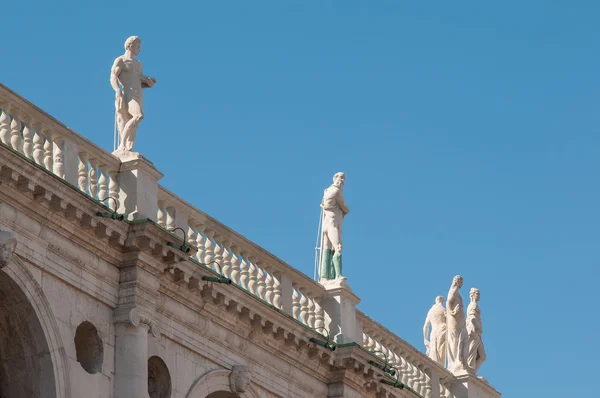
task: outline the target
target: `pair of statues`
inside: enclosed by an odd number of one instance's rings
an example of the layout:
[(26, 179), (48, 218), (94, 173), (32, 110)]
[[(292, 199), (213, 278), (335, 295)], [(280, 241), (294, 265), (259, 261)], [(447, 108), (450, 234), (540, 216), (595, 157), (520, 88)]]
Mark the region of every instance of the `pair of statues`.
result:
[[(143, 106), (143, 89), (154, 87), (156, 79), (143, 75), (141, 62), (136, 59), (141, 49), (141, 41), (139, 37), (133, 36), (127, 39), (125, 43), (125, 54), (116, 58), (111, 69), (110, 82), (115, 92), (116, 121), (120, 143), (114, 154), (120, 156), (133, 152), (136, 139), (136, 134), (139, 124), (144, 117)], [(341, 237), (342, 221), (349, 211), (342, 193), (345, 180), (345, 174), (340, 172), (335, 174), (332, 185), (325, 190), (321, 206), (323, 210), (322, 229), (322, 252), (320, 264), (320, 279), (330, 280), (345, 279), (342, 275), (342, 241)]]
[[(468, 373), (476, 374), (486, 358), (486, 355), (482, 339), (482, 330), (481, 313), (478, 303), (480, 299), (480, 291), (474, 287), (470, 291), (470, 297), (471, 301), (467, 308), (467, 314), (465, 319), (463, 301), (459, 291), (463, 284), (463, 278), (459, 275), (454, 278), (448, 294), (447, 307), (443, 306), (444, 298), (440, 296), (436, 297), (435, 303), (429, 311), (427, 315), (424, 327), (424, 340), (428, 357), (445, 367), (447, 360), (447, 368), (455, 374)], [(428, 333), (431, 326), (431, 335)]]

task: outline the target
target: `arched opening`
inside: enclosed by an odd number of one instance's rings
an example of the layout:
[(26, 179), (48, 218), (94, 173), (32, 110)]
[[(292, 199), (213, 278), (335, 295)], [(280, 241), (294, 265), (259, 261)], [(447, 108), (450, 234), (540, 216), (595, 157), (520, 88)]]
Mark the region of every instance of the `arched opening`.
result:
[(157, 356), (151, 356), (148, 361), (148, 393), (151, 398), (171, 398), (171, 378), (167, 367), (163, 360)]
[(42, 327), (33, 307), (19, 286), (5, 272), (0, 272), (0, 397), (56, 398), (56, 390), (53, 367), (49, 348)]
[(80, 324), (77, 328), (74, 340), (76, 349), (77, 360), (86, 371), (91, 374), (94, 374), (102, 370), (104, 352), (102, 341), (99, 336), (96, 327), (91, 323), (86, 321)]
[(214, 392), (208, 395), (206, 398), (239, 398), (239, 396), (231, 392), (223, 391), (216, 391), (218, 392)]

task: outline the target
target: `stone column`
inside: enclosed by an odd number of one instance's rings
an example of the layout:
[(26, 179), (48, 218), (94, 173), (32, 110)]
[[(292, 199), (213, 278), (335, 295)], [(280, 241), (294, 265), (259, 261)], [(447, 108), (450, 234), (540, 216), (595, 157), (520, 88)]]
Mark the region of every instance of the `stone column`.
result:
[(149, 326), (140, 322), (140, 316), (136, 309), (132, 309), (127, 315), (127, 319), (117, 319), (115, 326), (115, 363), (114, 386), (114, 398), (148, 398), (148, 336)]
[(157, 222), (158, 202), (158, 181), (164, 176), (154, 166), (152, 163), (140, 155), (130, 155), (121, 158), (122, 163), (118, 178), (120, 193), (119, 197), (120, 203), (119, 213), (128, 215), (129, 220), (148, 218), (153, 221)]
[(158, 291), (159, 282), (156, 276), (136, 265), (120, 268), (118, 305), (113, 314), (113, 321), (115, 325), (115, 349), (114, 398), (148, 398), (148, 335), (149, 331), (155, 338), (160, 337), (160, 331), (157, 324), (151, 317), (158, 296), (154, 292)]
[(320, 282), (326, 288), (326, 293), (322, 300), (321, 306), (331, 319), (330, 324), (325, 326), (336, 343), (343, 344), (355, 342), (362, 346), (362, 334), (361, 329), (357, 323), (356, 310), (356, 305), (361, 301), (358, 297), (352, 293), (350, 286), (346, 284), (344, 279), (339, 279), (335, 280), (328, 280)]

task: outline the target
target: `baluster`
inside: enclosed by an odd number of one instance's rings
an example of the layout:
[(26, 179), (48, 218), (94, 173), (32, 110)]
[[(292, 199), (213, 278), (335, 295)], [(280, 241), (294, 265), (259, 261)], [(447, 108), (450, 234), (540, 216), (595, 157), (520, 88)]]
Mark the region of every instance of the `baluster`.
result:
[(167, 227), (166, 221), (167, 217), (165, 207), (165, 202), (161, 200), (160, 199), (157, 203), (158, 206), (157, 211), (157, 224), (162, 227), (165, 228)]
[(248, 256), (248, 252), (243, 249), (240, 253), (241, 259), (240, 257), (239, 281), (239, 285), (244, 288), (248, 290), (250, 293), (254, 294), (255, 292), (251, 290), (250, 282), (248, 278), (249, 274), (248, 273), (250, 265), (250, 256)]
[(363, 345), (366, 351), (372, 352), (374, 343), (370, 335), (366, 334), (364, 338)]
[[(400, 372), (399, 363), (399, 358), (394, 351), (396, 347), (392, 345), (390, 348), (389, 361), (392, 367), (396, 368), (397, 372)], [(400, 374), (396, 373), (396, 377), (400, 378)]]
[(33, 138), (34, 134), (32, 129), (28, 126), (30, 125), (26, 123), (23, 129), (23, 153), (27, 158), (32, 159), (33, 159)]
[(98, 199), (104, 203), (105, 204), (107, 204), (108, 200), (106, 199), (109, 197), (108, 184), (108, 172), (106, 166), (100, 166), (99, 168), (101, 173), (98, 182), (99, 188)]
[(310, 327), (314, 329), (315, 325), (315, 304), (313, 300), (309, 297), (307, 297), (308, 301), (308, 306), (307, 325)]
[(379, 358), (384, 360), (384, 356), (381, 344), (379, 341), (379, 337), (377, 335), (373, 335), (374, 346), (374, 350), (373, 354)]
[(165, 207), (166, 213), (166, 229), (170, 231), (176, 228), (175, 220), (176, 218), (176, 209), (172, 206), (168, 205)]
[(60, 138), (55, 138), (54, 143), (53, 153), (54, 157), (53, 162), (53, 171), (55, 175), (59, 177), (64, 179), (65, 175), (64, 156), (64, 147), (65, 143), (64, 139)]
[(300, 296), (296, 287), (293, 288), (292, 302), (292, 306), (293, 310), (292, 313), (294, 319), (297, 320), (299, 319), (300, 309), (301, 305), (300, 304)]
[(206, 238), (205, 243), (205, 247), (204, 260), (203, 262), (214, 269), (214, 264), (210, 264), (214, 261), (213, 245), (212, 238), (214, 234), (214, 232), (209, 230), (205, 232)]
[(272, 304), (273, 304), (274, 290), (274, 280), (272, 276), (272, 268), (267, 267), (264, 269), (265, 279), (265, 288), (264, 293), (265, 297), (264, 298), (267, 303)]
[(16, 113), (13, 113), (13, 118), (10, 126), (11, 130), (11, 146), (14, 150), (22, 153), (22, 137), (21, 133), (22, 123), (18, 118)]
[(256, 266), (252, 263), (252, 259), (248, 256), (248, 262), (246, 263), (246, 267), (242, 267), (240, 280), (247, 281), (247, 288), (250, 293), (257, 295), (257, 283)]
[(98, 165), (96, 159), (90, 159), (90, 162), (89, 160), (91, 166), (89, 170), (89, 186), (90, 194), (92, 198), (97, 199), (98, 195), (98, 176), (97, 167)]
[(117, 211), (120, 205), (119, 202), (119, 192), (120, 190), (117, 178), (119, 172), (111, 170), (109, 173), (110, 178), (109, 187), (109, 192), (110, 196), (116, 200), (111, 200), (109, 206), (113, 211)]
[(301, 295), (300, 302), (300, 314), (299, 316), (300, 322), (306, 325), (307, 324), (308, 312), (308, 301), (306, 296), (304, 292), (302, 292), (302, 289), (298, 289)]
[(197, 224), (196, 228), (198, 232), (197, 239), (197, 245), (198, 251), (196, 257), (198, 262), (203, 263), (204, 256), (205, 238), (203, 234), (204, 230), (204, 226), (201, 224)]
[(431, 378), (425, 370), (426, 369), (422, 368), (423, 376), (423, 380), (424, 384), (422, 388), (422, 395), (426, 398), (432, 398), (432, 391)]
[(79, 152), (78, 179), (78, 185), (80, 190), (85, 193), (88, 193), (88, 167), (89, 155), (84, 152)]
[(267, 277), (265, 271), (257, 265), (260, 263), (257, 260), (255, 263), (257, 279), (257, 294), (260, 298), (264, 300), (265, 298), (266, 281)]
[(230, 277), (234, 283), (235, 283), (242, 286), (242, 287), (246, 288), (246, 287), (240, 284), (240, 261), (238, 253), (238, 248), (234, 245), (232, 245), (230, 250), (231, 252), (231, 275)]
[(5, 145), (11, 147), (10, 138), (10, 128), (11, 118), (9, 114), (6, 110), (2, 110), (0, 117), (0, 141)]
[(411, 381), (411, 367), (407, 360), (402, 356), (400, 356), (401, 361), (402, 365), (403, 376), (401, 380), (404, 384), (409, 385)]
[(409, 379), (408, 379), (410, 387), (418, 391), (418, 387), (416, 386), (418, 379), (418, 370), (416, 366), (413, 361), (415, 359), (411, 357), (413, 356), (407, 355), (406, 358), (409, 365), (410, 366)]
[(187, 238), (188, 239), (187, 244), (194, 247), (196, 246), (197, 235), (195, 229), (192, 227), (196, 224), (193, 220), (189, 219), (188, 221), (188, 225)]
[(326, 334), (325, 333), (324, 326), (325, 322), (324, 311), (320, 304), (321, 298), (317, 298), (319, 299), (314, 299), (315, 309), (315, 323), (314, 328), (320, 333)]
[(281, 272), (277, 272), (273, 271), (272, 275), (273, 279), (273, 304), (276, 308), (281, 309), (282, 309), (282, 298), (281, 279), (282, 275)]
[[(421, 396), (423, 393), (424, 383), (423, 374), (417, 362), (414, 366), (415, 370), (415, 379), (414, 388)], [(413, 360), (415, 360), (414, 357)]]
[(53, 170), (53, 150), (54, 144), (52, 135), (46, 132), (45, 136), (46, 138), (44, 145), (44, 166), (48, 171), (52, 172)]
[(33, 141), (33, 158), (36, 164), (43, 166), (44, 164), (44, 136), (42, 130), (42, 125), (37, 125), (35, 129)]
[(216, 264), (218, 264), (217, 270), (222, 274), (225, 274), (223, 256), (223, 248), (222, 244), (221, 237), (215, 234), (214, 239), (214, 260)]

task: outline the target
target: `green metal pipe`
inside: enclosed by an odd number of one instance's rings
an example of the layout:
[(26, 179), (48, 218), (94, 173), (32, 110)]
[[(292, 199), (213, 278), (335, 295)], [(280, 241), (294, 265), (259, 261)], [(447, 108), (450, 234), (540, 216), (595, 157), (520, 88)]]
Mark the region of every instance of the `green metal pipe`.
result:
[(208, 276), (204, 276), (203, 275), (202, 280), (209, 282), (219, 283), (224, 284), (232, 284), (232, 280), (223, 276), (217, 277)]
[(392, 386), (399, 389), (403, 389), (405, 388), (405, 384), (399, 381), (400, 380), (391, 381), (384, 379), (383, 378), (380, 382), (384, 384)]
[(188, 253), (190, 252), (191, 248), (188, 246), (184, 244), (182, 245), (176, 243), (170, 242), (168, 242), (167, 245), (175, 248), (187, 254)]
[(97, 212), (96, 215), (100, 217), (113, 219), (115, 220), (122, 221), (124, 220), (124, 216), (125, 215), (114, 212)]
[(325, 341), (319, 340), (315, 338), (310, 338), (309, 341), (313, 343), (326, 348), (332, 351), (335, 351), (336, 347), (335, 345)]
[(396, 375), (396, 371), (395, 370), (390, 368), (386, 365), (382, 365), (374, 361), (370, 360), (368, 362), (372, 365), (389, 374), (392, 376), (394, 376)]

